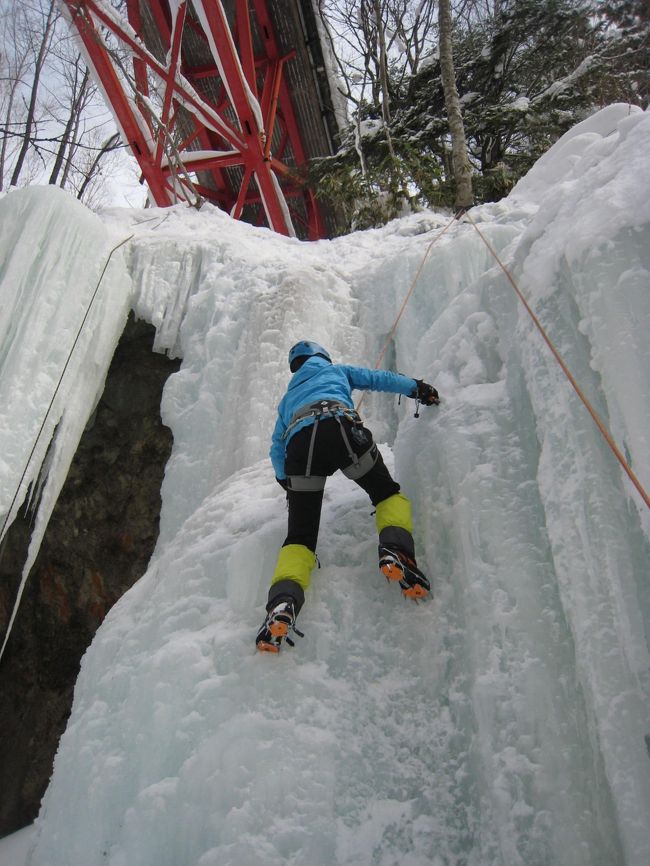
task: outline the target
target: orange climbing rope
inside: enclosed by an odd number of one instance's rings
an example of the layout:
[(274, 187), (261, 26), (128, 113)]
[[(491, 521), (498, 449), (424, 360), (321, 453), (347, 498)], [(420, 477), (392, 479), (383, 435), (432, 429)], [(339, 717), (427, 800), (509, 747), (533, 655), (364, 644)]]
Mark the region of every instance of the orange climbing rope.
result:
[(647, 507), (650, 508), (650, 497), (618, 447), (608, 429), (583, 391), (527, 301), (521, 290), (493, 247), (472, 219), (467, 211), (464, 215), (475, 230), (500, 267), (527, 311), (536, 327), (581, 401), (589, 413), (600, 432), (621, 466), (642, 498)]
[[(375, 364), (374, 369), (378, 369), (382, 361), (412, 294), (415, 287), (418, 281), (431, 250), (435, 244), (448, 230), (458, 217), (454, 215), (439, 233), (434, 236), (426, 248), (419, 265), (397, 315)], [(363, 392), (355, 410), (358, 411), (363, 402), (366, 392)]]
[[(440, 232), (432, 239), (426, 249), (375, 365), (377, 370), (395, 333), (396, 329), (418, 281), (431, 250), (436, 242), (446, 233), (453, 223), (464, 216), (477, 233), (507, 278), (557, 362), (579, 398), (589, 413), (608, 446), (627, 475), (648, 508), (650, 508), (650, 497), (618, 447), (608, 429), (583, 391), (532, 309), (513, 277), (492, 246), (471, 217), (468, 211), (463, 210), (456, 213)], [(364, 391), (356, 407), (358, 412), (365, 396)]]

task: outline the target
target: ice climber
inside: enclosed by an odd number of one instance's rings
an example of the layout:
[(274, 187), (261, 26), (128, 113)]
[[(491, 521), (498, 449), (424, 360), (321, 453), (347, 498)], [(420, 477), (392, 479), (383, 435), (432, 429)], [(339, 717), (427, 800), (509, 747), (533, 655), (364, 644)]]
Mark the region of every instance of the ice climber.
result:
[(300, 341), (289, 351), (289, 364), (292, 375), (286, 393), (280, 402), (270, 453), (277, 481), (288, 493), (288, 534), (279, 553), (268, 596), (267, 614), (255, 641), (259, 650), (278, 653), (284, 640), (293, 645), (290, 633), (302, 634), (295, 628), (296, 618), (303, 604), (311, 573), (316, 561), (316, 549), (325, 480), (339, 469), (367, 492), (374, 506), (379, 537), (379, 568), (386, 578), (398, 582), (405, 596), (418, 600), (430, 592), (430, 582), (417, 567), (412, 532), (411, 505), (388, 471), (369, 430), (365, 428), (354, 407), (351, 395), (353, 389), (381, 391), (405, 395), (429, 406), (439, 404), (438, 391), (425, 382), (396, 373), (333, 363), (327, 350), (314, 341)]

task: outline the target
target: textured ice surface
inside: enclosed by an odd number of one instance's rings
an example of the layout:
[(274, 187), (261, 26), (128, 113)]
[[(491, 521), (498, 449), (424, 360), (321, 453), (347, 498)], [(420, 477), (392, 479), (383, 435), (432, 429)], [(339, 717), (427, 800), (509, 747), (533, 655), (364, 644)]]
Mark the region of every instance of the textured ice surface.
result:
[[(165, 388), (162, 411), (175, 436), (164, 484), (160, 539), (147, 574), (110, 612), (83, 661), (71, 717), (39, 820), (30, 866), (247, 866), (283, 864), (318, 866), (646, 866), (650, 840), (649, 681), (650, 592), (648, 578), (650, 523), (646, 510), (471, 224), (456, 224), (435, 244), (387, 354), (389, 367), (435, 382), (443, 402), (414, 419), (411, 403), (388, 395), (366, 395), (361, 411), (414, 506), (419, 564), (432, 578), (436, 598), (427, 604), (406, 603), (377, 573), (372, 507), (357, 486), (338, 475), (327, 485), (318, 554), (321, 560), (299, 622), (306, 637), (277, 657), (255, 655), (253, 642), (285, 522), (284, 500), (266, 456), (277, 402), (287, 382), (286, 351), (304, 336), (326, 344), (336, 360), (373, 366), (425, 251), (449, 217), (427, 212), (335, 241), (305, 244), (237, 223), (209, 206), (195, 211), (112, 211), (101, 216), (107, 236), (136, 235), (123, 253), (124, 277), (111, 283), (116, 305), (128, 304), (158, 328), (157, 347), (184, 358)], [(650, 486), (649, 424), (650, 116), (616, 105), (581, 125), (546, 155), (505, 201), (472, 210), (472, 216), (511, 269), (541, 320), (646, 487)], [(22, 339), (35, 376), (50, 376), (46, 360), (64, 341), (58, 331)], [(65, 393), (82, 425), (103, 375), (98, 368), (91, 383), (80, 370)], [(37, 191), (8, 195), (3, 208), (31, 194), (38, 207), (67, 209), (67, 200)], [(32, 409), (1, 408), (31, 431), (46, 399), (35, 395)], [(22, 227), (37, 236), (45, 262), (55, 252), (35, 216)], [(14, 423), (2, 428), (2, 456), (19, 445)], [(107, 319), (95, 337), (115, 341), (120, 330)], [(62, 291), (52, 303), (67, 309), (72, 297)], [(100, 221), (86, 215), (89, 237)], [(14, 461), (3, 466), (9, 484)]]

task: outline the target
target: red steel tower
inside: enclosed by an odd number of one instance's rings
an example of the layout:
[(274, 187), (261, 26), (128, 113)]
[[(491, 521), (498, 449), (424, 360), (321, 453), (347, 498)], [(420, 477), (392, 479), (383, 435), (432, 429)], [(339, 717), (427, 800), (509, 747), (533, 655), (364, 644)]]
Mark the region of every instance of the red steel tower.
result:
[(125, 142), (131, 147), (154, 202), (159, 206), (207, 200), (229, 212), (234, 218), (268, 226), (279, 233), (313, 239), (329, 236), (332, 228), (300, 174), (310, 158), (334, 153), (338, 134), (327, 73), (311, 0), (129, 0), (112, 6), (108, 0), (61, 0), (80, 39), (86, 59), (113, 112)]

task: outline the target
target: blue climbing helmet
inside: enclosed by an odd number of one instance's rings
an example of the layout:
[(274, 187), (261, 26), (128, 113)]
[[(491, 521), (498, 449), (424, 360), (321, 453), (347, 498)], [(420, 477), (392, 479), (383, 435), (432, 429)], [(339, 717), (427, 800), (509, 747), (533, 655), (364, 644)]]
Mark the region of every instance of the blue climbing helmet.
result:
[[(332, 364), (331, 357), (326, 349), (317, 343), (312, 341), (303, 340), (297, 343), (290, 349), (288, 359), (291, 371), (294, 372), (298, 369), (307, 357), (316, 356), (322, 357)], [(302, 360), (298, 364), (298, 359)]]

